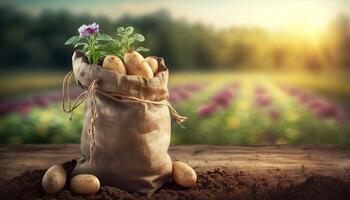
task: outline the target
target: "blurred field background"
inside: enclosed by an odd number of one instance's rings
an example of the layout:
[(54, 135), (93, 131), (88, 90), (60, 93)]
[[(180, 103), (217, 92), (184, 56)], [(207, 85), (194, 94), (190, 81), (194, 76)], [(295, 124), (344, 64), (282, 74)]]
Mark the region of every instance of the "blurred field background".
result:
[[(71, 69), (72, 48), (63, 45), (66, 39), (78, 34), (77, 30), (80, 25), (95, 22), (99, 24), (102, 32), (115, 35), (117, 27), (131, 25), (146, 37), (145, 46), (152, 50), (143, 56), (154, 55), (164, 57), (171, 74), (169, 83), (170, 101), (178, 112), (190, 118), (184, 124), (186, 130), (173, 123), (172, 144), (226, 144), (249, 145), (306, 144), (350, 144), (349, 104), (350, 100), (350, 3), (344, 0), (327, 1), (319, 0), (289, 2), (273, 0), (223, 1), (82, 1), (7, 0), (0, 2), (0, 101), (0, 143), (10, 144), (31, 143), (79, 143), (84, 111), (83, 105), (76, 111), (71, 122), (61, 109), (61, 86), (63, 78)], [(76, 97), (82, 91), (78, 88), (72, 88), (71, 97)]]

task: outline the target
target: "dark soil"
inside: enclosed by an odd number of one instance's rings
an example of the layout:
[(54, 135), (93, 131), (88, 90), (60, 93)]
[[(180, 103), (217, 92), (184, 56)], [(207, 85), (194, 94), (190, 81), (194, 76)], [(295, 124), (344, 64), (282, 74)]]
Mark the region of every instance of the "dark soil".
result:
[[(223, 171), (217, 168), (215, 171), (198, 172), (198, 181), (195, 187), (189, 188), (183, 188), (174, 183), (170, 183), (166, 185), (149, 197), (124, 191), (117, 188), (104, 185), (100, 188), (99, 192), (93, 195), (83, 196), (72, 193), (67, 184), (63, 190), (54, 195), (47, 195), (41, 185), (41, 180), (46, 170), (38, 170), (28, 171), (19, 176), (14, 178), (0, 188), (0, 199), (108, 199), (192, 199), (265, 199), (281, 199), (285, 200), (294, 199), (350, 199), (350, 183), (334, 177), (316, 175), (312, 175), (303, 182), (295, 183), (286, 177), (284, 181), (273, 179), (270, 177), (255, 177), (243, 172)], [(72, 171), (77, 161), (73, 161), (63, 164), (68, 174)]]

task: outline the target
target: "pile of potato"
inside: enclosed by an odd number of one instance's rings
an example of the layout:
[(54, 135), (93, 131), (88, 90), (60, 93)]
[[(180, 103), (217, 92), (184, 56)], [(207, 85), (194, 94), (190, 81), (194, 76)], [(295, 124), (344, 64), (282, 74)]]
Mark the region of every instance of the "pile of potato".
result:
[[(62, 165), (54, 165), (48, 169), (43, 177), (42, 182), (42, 186), (45, 191), (49, 194), (54, 194), (58, 192), (63, 189), (66, 183), (67, 177), (67, 175)], [(93, 194), (97, 192), (99, 190), (100, 186), (100, 182), (96, 176), (89, 174), (80, 174), (73, 177), (70, 182), (70, 187), (73, 192), (77, 194)]]
[[(45, 191), (49, 194), (53, 194), (57, 193), (63, 189), (66, 184), (67, 176), (66, 172), (62, 165), (54, 165), (47, 170), (43, 177), (42, 182), (42, 186)], [(70, 188), (74, 193), (83, 195), (94, 194), (99, 191), (100, 185), (100, 181), (96, 176), (89, 174), (80, 174), (73, 177), (70, 182)], [(182, 162), (177, 161), (173, 163), (173, 180), (178, 184), (184, 187), (191, 187), (195, 185), (197, 178), (196, 172), (188, 165)]]
[(148, 79), (153, 78), (154, 76), (158, 71), (158, 62), (155, 58), (151, 57), (144, 58), (141, 54), (136, 51), (132, 51), (130, 52), (126, 52), (124, 56), (124, 59), (125, 65), (119, 57), (114, 55), (108, 55), (104, 58), (102, 66), (103, 68), (104, 69), (118, 73), (124, 75), (133, 75), (140, 76), (144, 77)]

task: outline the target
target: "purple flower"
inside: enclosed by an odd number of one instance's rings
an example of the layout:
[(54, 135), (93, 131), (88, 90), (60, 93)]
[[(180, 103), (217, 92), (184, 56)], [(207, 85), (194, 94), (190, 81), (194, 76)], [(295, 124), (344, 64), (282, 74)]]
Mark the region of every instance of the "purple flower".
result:
[(321, 100), (316, 99), (312, 101), (309, 105), (310, 108), (314, 110), (317, 109), (318, 109), (327, 104), (328, 103), (322, 100)]
[(208, 117), (212, 116), (215, 111), (217, 110), (217, 106), (215, 104), (211, 103), (207, 104), (205, 104), (199, 107), (198, 111), (198, 115), (201, 117)]
[(222, 96), (226, 98), (233, 98), (234, 94), (234, 91), (231, 89), (227, 88), (225, 89), (224, 89), (219, 92), (218, 92), (216, 96)]
[(181, 96), (179, 95), (177, 91), (173, 91), (169, 93), (169, 101), (174, 103), (178, 102), (182, 100)]
[(81, 25), (83, 26), (79, 27), (78, 32), (79, 32), (81, 37), (85, 37), (91, 35), (97, 34), (99, 31), (99, 25), (95, 23), (87, 25)]
[(271, 104), (272, 103), (272, 99), (268, 98), (270, 97), (264, 96), (260, 96), (255, 99), (255, 103), (260, 106), (267, 106)]
[(8, 113), (13, 111), (15, 107), (14, 103), (10, 102), (0, 102), (0, 115), (4, 115)]
[(280, 113), (277, 111), (273, 109), (272, 109), (268, 111), (268, 115), (269, 115), (271, 119), (276, 120), (280, 119)]
[(229, 106), (231, 104), (232, 98), (231, 96), (226, 96), (225, 93), (219, 93), (219, 94), (215, 96), (212, 98), (213, 102), (217, 105), (225, 108)]
[(310, 103), (313, 99), (314, 98), (310, 95), (305, 93), (300, 93), (297, 97), (298, 101), (303, 104), (306, 105)]
[(34, 103), (38, 105), (39, 106), (43, 107), (47, 107), (49, 104), (48, 98), (43, 96), (37, 96), (33, 97), (33, 99)]
[(338, 111), (337, 107), (335, 105), (327, 103), (324, 104), (319, 107), (313, 109), (315, 115), (319, 117), (326, 118), (331, 118), (336, 116)]
[(341, 121), (347, 118), (347, 114), (345, 110), (332, 103), (325, 100), (319, 99), (315, 99), (314, 101), (313, 99), (309, 105), (309, 107), (312, 111), (317, 117), (326, 118), (333, 118), (339, 120), (337, 121)]
[(189, 92), (182, 89), (178, 89), (178, 91), (177, 92), (181, 99), (185, 100), (189, 98), (190, 97), (190, 93)]
[(23, 102), (18, 102), (16, 106), (16, 110), (23, 116), (26, 116), (32, 109), (32, 102), (28, 101), (21, 101)]

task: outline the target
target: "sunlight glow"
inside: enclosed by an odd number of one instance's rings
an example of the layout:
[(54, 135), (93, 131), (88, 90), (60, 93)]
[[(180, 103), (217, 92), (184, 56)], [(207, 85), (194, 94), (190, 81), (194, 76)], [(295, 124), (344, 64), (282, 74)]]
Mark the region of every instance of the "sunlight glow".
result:
[(278, 31), (290, 28), (294, 24), (302, 23), (304, 27), (309, 27), (308, 30), (313, 31), (325, 26), (337, 15), (350, 13), (350, 1), (338, 0), (297, 0), (291, 1), (269, 0), (264, 1), (258, 0), (237, 0), (233, 1), (225, 0), (212, 0), (204, 1), (200, 0), (184, 1), (162, 1), (158, 0), (140, 1), (91, 1), (85, 0), (69, 1), (69, 4), (65, 1), (28, 0), (19, 2), (13, 1), (8, 1), (25, 10), (29, 11), (33, 14), (38, 15), (43, 9), (65, 9), (77, 14), (86, 13), (97, 16), (105, 16), (114, 19), (122, 17), (126, 14), (132, 16), (139, 16), (161, 10), (167, 10), (171, 16), (177, 19), (208, 25), (218, 28), (228, 28), (234, 26), (251, 26), (260, 27), (272, 31)]

